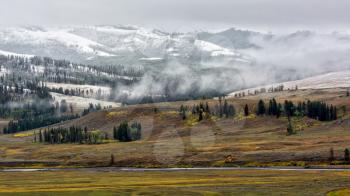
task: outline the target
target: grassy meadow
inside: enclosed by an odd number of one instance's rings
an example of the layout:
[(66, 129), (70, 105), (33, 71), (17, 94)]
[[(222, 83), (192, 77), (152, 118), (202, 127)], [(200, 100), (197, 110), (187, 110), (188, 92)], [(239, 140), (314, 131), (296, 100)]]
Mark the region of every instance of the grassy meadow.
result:
[(169, 172), (155, 171), (132, 172), (126, 171), (97, 171), (84, 170), (80, 171), (66, 171), (7, 173), (0, 173), (0, 195), (110, 195), (211, 195), (264, 195), (268, 196), (275, 195), (308, 195), (312, 196), (323, 195), (347, 195), (344, 193), (349, 193), (350, 181), (350, 171), (274, 171), (252, 170), (236, 170), (182, 171), (167, 171)]

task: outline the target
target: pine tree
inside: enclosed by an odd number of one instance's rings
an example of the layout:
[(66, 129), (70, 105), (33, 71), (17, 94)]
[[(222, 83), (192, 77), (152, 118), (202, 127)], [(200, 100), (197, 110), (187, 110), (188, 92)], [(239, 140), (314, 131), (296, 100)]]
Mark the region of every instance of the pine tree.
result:
[(35, 130), (34, 132), (34, 143), (38, 142), (37, 141), (37, 135)]
[(111, 154), (110, 163), (111, 166), (115, 164), (115, 161), (114, 154)]
[(199, 114), (199, 121), (202, 121), (203, 119), (203, 111), (204, 110), (200, 109)]
[(288, 123), (287, 130), (287, 134), (290, 135), (294, 134), (294, 130), (291, 120), (290, 116), (288, 116)]
[(247, 104), (246, 104), (244, 108), (244, 112), (245, 116), (249, 116), (249, 108)]
[(223, 111), (223, 113), (227, 119), (228, 116), (228, 105), (227, 100), (224, 100)]
[(113, 130), (113, 137), (114, 139), (118, 139), (118, 134), (117, 129), (114, 125)]
[(222, 101), (222, 99), (220, 96), (219, 98), (219, 115), (221, 119), (223, 115)]
[(329, 161), (331, 162), (335, 160), (334, 153), (333, 147), (332, 149), (331, 147), (330, 152)]
[(210, 108), (208, 102), (206, 102), (205, 112), (208, 114), (210, 114)]
[(263, 100), (260, 100), (258, 104), (258, 109), (257, 114), (260, 115), (265, 115), (266, 111), (265, 104)]
[(181, 104), (180, 111), (180, 115), (183, 120), (187, 119), (186, 118), (186, 111), (187, 111), (186, 107), (185, 107), (182, 105)]
[(345, 149), (344, 154), (344, 159), (347, 163), (348, 162), (350, 161), (350, 154), (348, 149)]
[(282, 112), (282, 105), (280, 104), (278, 104), (276, 112), (276, 117), (279, 118), (281, 116)]
[(39, 142), (42, 143), (43, 141), (42, 132), (43, 131), (39, 130)]
[(269, 100), (268, 114), (269, 115), (274, 115), (273, 107), (273, 103), (272, 100)]

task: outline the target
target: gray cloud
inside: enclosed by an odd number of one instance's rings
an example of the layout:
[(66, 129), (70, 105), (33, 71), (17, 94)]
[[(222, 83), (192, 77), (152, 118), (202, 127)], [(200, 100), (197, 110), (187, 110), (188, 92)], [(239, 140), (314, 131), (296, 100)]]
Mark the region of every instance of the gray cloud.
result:
[(179, 0), (175, 1), (165, 0), (55, 0), (1, 0), (0, 12), (1, 24), (6, 26), (21, 25), (80, 25), (84, 24), (88, 25), (97, 24), (132, 24), (150, 27), (155, 27), (171, 31), (194, 30), (206, 28), (225, 28), (231, 26), (235, 26), (245, 28), (252, 28), (266, 30), (295, 29), (305, 28), (325, 30), (344, 30), (350, 27), (350, 12), (347, 11), (350, 6), (350, 1), (346, 0), (237, 0), (230, 1), (226, 0)]

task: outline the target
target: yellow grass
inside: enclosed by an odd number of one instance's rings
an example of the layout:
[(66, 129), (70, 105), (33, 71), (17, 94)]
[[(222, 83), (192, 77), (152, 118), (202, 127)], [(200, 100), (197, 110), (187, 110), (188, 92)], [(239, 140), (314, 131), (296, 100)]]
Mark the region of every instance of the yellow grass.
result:
[(110, 119), (120, 116), (127, 115), (127, 112), (125, 111), (118, 111), (116, 112), (108, 112), (106, 115), (107, 118)]
[(273, 195), (323, 195), (327, 194), (331, 196), (342, 195), (346, 195), (349, 193), (350, 181), (350, 172), (344, 171), (335, 172), (327, 171), (323, 172), (315, 171), (305, 171), (301, 172), (289, 171), (263, 171), (259, 170), (229, 171), (210, 170), (208, 171), (188, 171), (166, 172), (155, 171), (149, 172), (95, 171), (84, 170), (80, 171), (63, 171), (41, 172), (9, 173), (0, 173), (0, 191), (1, 195), (36, 195), (40, 194), (65, 195), (139, 195)]
[(14, 134), (14, 137), (19, 137), (17, 138), (25, 137), (34, 136), (34, 131), (27, 131), (29, 132), (18, 133)]

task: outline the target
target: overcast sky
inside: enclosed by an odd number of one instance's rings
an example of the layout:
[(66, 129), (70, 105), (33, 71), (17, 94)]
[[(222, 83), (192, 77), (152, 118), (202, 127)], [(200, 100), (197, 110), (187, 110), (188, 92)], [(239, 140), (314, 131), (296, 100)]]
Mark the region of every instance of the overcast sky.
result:
[(306, 29), (326, 31), (341, 30), (350, 30), (350, 0), (0, 0), (0, 25), (5, 26), (28, 25), (73, 25), (126, 24), (137, 25), (146, 27), (157, 28), (168, 31), (190, 31), (199, 30), (222, 29), (230, 27), (234, 27), (275, 32), (278, 31), (293, 31), (302, 29)]

